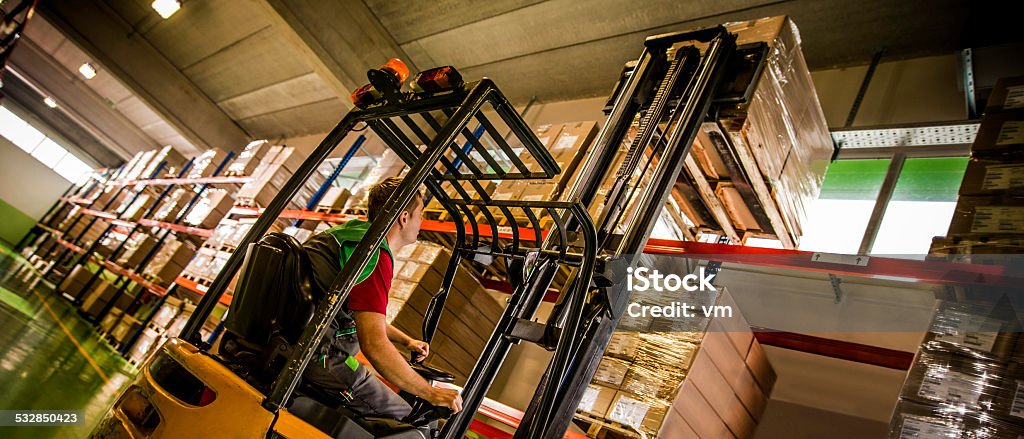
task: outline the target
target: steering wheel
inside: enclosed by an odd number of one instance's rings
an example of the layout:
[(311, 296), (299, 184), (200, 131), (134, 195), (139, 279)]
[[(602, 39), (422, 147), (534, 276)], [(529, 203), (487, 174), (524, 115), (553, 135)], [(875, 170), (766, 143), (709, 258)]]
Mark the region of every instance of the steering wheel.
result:
[[(411, 405), (412, 407), (411, 413), (400, 421), (418, 426), (423, 425), (438, 419), (448, 418), (453, 414), (450, 408), (444, 407), (434, 406), (424, 399), (413, 396)], [(455, 377), (446, 371), (410, 361), (410, 366), (428, 382), (436, 382), (449, 383), (453, 382)]]

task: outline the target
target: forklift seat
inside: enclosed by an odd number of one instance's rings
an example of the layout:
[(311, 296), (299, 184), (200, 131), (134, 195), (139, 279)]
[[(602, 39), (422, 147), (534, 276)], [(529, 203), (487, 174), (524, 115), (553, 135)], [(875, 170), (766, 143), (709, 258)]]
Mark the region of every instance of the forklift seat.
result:
[[(225, 330), (218, 355), (228, 367), (262, 392), (267, 393), (276, 377), (284, 367), (304, 329), (311, 320), (316, 304), (311, 268), (307, 255), (298, 241), (292, 236), (281, 233), (270, 233), (247, 249), (239, 274), (239, 278), (225, 322)], [(288, 410), (335, 438), (368, 438), (409, 439), (429, 437), (434, 418), (426, 419), (426, 406), (415, 416), (423, 420), (414, 424), (393, 419), (358, 415), (344, 407), (341, 399), (302, 381)], [(420, 366), (417, 370), (426, 377), (451, 381), (443, 372)]]
[(235, 371), (262, 390), (266, 390), (283, 367), (294, 345), (312, 317), (316, 304), (314, 299), (310, 264), (300, 243), (290, 235), (275, 232), (266, 235), (259, 242), (251, 244), (247, 250), (239, 273), (239, 277), (225, 323), (225, 332), (219, 353)]

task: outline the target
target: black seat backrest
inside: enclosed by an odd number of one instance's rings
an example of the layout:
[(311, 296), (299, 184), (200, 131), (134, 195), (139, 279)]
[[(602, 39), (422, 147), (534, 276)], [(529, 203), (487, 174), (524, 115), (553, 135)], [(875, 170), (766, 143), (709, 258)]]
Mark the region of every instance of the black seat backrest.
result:
[(290, 235), (275, 232), (266, 235), (258, 242), (250, 245), (246, 252), (225, 324), (226, 329), (246, 342), (265, 347), (273, 336), (279, 335), (291, 343), (295, 343), (310, 320), (316, 305), (312, 293), (311, 270), (306, 254), (299, 242)]

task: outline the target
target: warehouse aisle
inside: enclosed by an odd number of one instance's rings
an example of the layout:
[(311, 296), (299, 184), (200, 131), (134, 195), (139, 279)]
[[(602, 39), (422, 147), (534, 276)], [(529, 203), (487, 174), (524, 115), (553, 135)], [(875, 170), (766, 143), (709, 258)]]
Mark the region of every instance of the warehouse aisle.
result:
[(63, 427), (0, 427), (0, 438), (84, 438), (134, 374), (134, 368), (102, 341), (68, 302), (53, 295), (53, 286), (39, 281), (8, 248), (0, 245), (0, 330), (4, 335), (0, 340), (0, 385), (3, 395), (0, 399), (0, 410), (83, 410), (84, 425)]

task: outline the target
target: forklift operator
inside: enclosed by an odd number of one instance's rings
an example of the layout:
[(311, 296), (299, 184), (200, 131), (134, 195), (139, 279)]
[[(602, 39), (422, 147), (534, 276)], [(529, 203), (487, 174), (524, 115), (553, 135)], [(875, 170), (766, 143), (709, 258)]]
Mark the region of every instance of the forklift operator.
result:
[[(392, 342), (405, 346), (421, 361), (430, 353), (428, 343), (413, 338), (386, 322), (385, 316), (393, 274), (392, 254), (405, 246), (416, 242), (422, 221), (423, 197), (417, 194), (389, 230), (377, 253), (373, 255), (321, 343), (319, 352), (305, 372), (305, 377), (310, 383), (336, 395), (344, 401), (345, 406), (361, 415), (391, 417), (399, 420), (410, 414), (411, 406), (356, 360), (355, 356), (361, 349), (376, 371), (385, 379), (399, 388), (436, 406), (446, 407), (457, 413), (461, 408), (462, 401), (457, 390), (434, 388), (412, 369)], [(352, 220), (313, 236), (303, 244), (313, 270), (313, 278), (319, 292), (326, 292), (356, 246), (368, 230), (370, 221)], [(402, 182), (401, 178), (391, 177), (372, 187), (368, 197), (368, 220), (373, 222), (375, 214), (384, 211), (386, 203)]]

